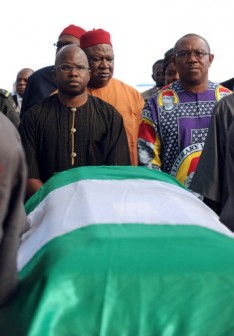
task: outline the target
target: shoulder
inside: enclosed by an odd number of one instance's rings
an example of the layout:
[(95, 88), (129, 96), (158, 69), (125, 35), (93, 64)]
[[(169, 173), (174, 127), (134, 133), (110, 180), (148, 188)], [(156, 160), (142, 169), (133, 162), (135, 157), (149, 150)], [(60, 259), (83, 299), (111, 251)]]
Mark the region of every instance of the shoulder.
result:
[(147, 100), (152, 96), (155, 91), (155, 86), (151, 88), (142, 92), (141, 93), (142, 97), (145, 101)]
[(6, 98), (7, 98), (11, 95), (10, 92), (4, 89), (0, 89), (0, 96), (2, 96)]
[[(217, 102), (218, 102), (224, 98), (226, 98), (228, 96), (232, 95), (233, 91), (232, 91), (225, 87), (219, 84), (218, 84), (215, 90), (215, 94)], [(232, 101), (232, 98), (231, 99)]]
[(141, 93), (138, 91), (132, 86), (122, 81), (115, 78), (112, 78), (110, 81), (111, 84), (112, 82), (112, 85), (119, 87), (123, 87), (124, 89), (129, 91), (132, 92), (139, 94)]
[(120, 96), (125, 97), (126, 100), (130, 100), (132, 104), (136, 104), (140, 109), (140, 111), (143, 107), (145, 102), (140, 92), (130, 85), (123, 82), (117, 79), (113, 78), (110, 81), (110, 83), (116, 91), (118, 91)]
[(54, 112), (54, 108), (52, 111), (53, 106), (55, 106), (57, 97), (57, 95), (52, 95), (54, 96), (49, 96), (45, 98), (40, 102), (36, 104), (35, 104), (25, 111), (25, 112), (22, 117), (22, 121), (29, 120), (33, 120), (38, 119), (42, 120), (45, 116), (47, 116), (52, 113), (53, 110)]
[[(227, 95), (223, 97), (218, 101), (214, 107), (213, 113), (212, 116), (212, 122), (214, 127), (222, 127), (226, 128), (232, 121), (234, 117), (234, 93)], [(212, 123), (211, 125), (210, 127), (212, 127)]]
[(95, 96), (89, 95), (88, 96), (88, 103), (91, 104), (92, 104), (98, 107), (104, 107), (109, 108), (115, 110), (115, 109), (112, 105), (100, 98)]
[(221, 85), (228, 88), (228, 89), (233, 90), (234, 86), (234, 78), (232, 78), (230, 79), (220, 83), (220, 85)]
[(53, 71), (54, 67), (55, 66), (46, 66), (48, 67), (41, 68), (37, 70), (28, 78), (28, 82), (30, 83), (35, 81), (42, 80), (47, 79), (45, 80), (50, 80), (54, 81)]
[(47, 66), (39, 69), (34, 72), (30, 77), (33, 76), (35, 76), (44, 74), (53, 72), (54, 67), (52, 64), (51, 66)]
[(114, 106), (105, 101), (100, 98), (94, 96), (88, 95), (88, 104), (91, 104), (96, 111), (102, 113), (102, 112), (107, 113), (113, 113), (113, 114), (117, 113), (119, 116), (120, 114)]
[[(4, 147), (7, 152), (6, 156), (7, 155), (9, 155), (9, 150), (14, 151), (13, 148), (16, 148), (16, 143), (20, 142), (20, 137), (18, 132), (16, 128), (13, 123), (9, 120), (9, 118), (5, 116), (1, 111), (0, 114), (0, 136), (1, 140), (0, 143), (1, 155)], [(10, 139), (10, 142), (6, 141), (6, 139)]]
[(221, 98), (217, 103), (216, 105), (218, 106), (225, 105), (230, 105), (230, 106), (234, 111), (233, 105), (234, 107), (234, 93), (228, 93), (226, 94), (222, 97)]

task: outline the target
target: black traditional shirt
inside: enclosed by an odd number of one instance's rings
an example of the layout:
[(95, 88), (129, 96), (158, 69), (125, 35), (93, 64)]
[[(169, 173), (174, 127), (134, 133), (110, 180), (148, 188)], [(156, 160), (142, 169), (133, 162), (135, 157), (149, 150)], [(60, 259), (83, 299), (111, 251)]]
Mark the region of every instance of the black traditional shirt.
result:
[(40, 179), (44, 182), (57, 172), (80, 166), (103, 165), (130, 165), (130, 161), (129, 152), (126, 135), (121, 116), (114, 107), (98, 98), (89, 96), (87, 101), (83, 106), (76, 108), (70, 108), (62, 105), (59, 100), (57, 94), (44, 99), (42, 103), (34, 106), (27, 111), (24, 116), (20, 128), (20, 132), (26, 153), (29, 173), (28, 178), (33, 178)]

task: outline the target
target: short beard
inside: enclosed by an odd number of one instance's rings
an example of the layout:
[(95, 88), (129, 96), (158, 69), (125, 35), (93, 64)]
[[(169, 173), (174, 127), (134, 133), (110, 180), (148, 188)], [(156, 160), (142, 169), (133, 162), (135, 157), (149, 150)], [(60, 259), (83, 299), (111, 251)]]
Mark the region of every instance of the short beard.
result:
[(63, 95), (73, 97), (83, 94), (85, 91), (84, 89), (76, 91), (72, 91), (64, 89), (60, 89), (60, 91)]

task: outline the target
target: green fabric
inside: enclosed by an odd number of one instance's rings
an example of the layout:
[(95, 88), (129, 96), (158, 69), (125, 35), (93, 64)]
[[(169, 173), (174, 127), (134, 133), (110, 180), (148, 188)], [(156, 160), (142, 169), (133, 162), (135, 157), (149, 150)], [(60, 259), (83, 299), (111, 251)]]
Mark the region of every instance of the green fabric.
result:
[(80, 180), (91, 179), (98, 180), (96, 179), (104, 180), (108, 180), (112, 179), (116, 180), (131, 179), (135, 179), (156, 180), (160, 181), (174, 184), (182, 187), (179, 181), (178, 181), (173, 177), (165, 173), (155, 170), (149, 169), (145, 167), (127, 166), (86, 166), (84, 167), (80, 167), (68, 170), (55, 175), (51, 178), (39, 189), (37, 193), (32, 196), (28, 201), (26, 205), (26, 212), (29, 213), (52, 191), (58, 188), (66, 185)]
[(233, 298), (234, 278), (234, 239), (200, 227), (190, 226), (166, 226), (133, 224), (113, 225), (109, 224), (85, 227), (55, 239), (45, 246), (20, 273), (20, 287), (13, 301), (0, 311), (0, 325), (1, 335), (8, 336), (115, 336), (207, 336), (234, 335), (234, 302)]

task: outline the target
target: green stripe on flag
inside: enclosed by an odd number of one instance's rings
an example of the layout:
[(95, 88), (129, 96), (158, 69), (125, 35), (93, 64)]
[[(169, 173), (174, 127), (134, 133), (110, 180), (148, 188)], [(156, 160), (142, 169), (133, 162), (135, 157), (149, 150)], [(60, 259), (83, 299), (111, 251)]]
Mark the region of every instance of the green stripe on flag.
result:
[(100, 335), (105, 336), (161, 335), (172, 336), (217, 336), (234, 334), (234, 304), (232, 300), (234, 284), (234, 248), (233, 239), (204, 228), (193, 226), (149, 226), (137, 224), (112, 225), (110, 224), (85, 227), (52, 240), (38, 252), (20, 274), (20, 286), (15, 298), (7, 307), (0, 312), (0, 325), (3, 336), (69, 336), (73, 335), (84, 336)]

